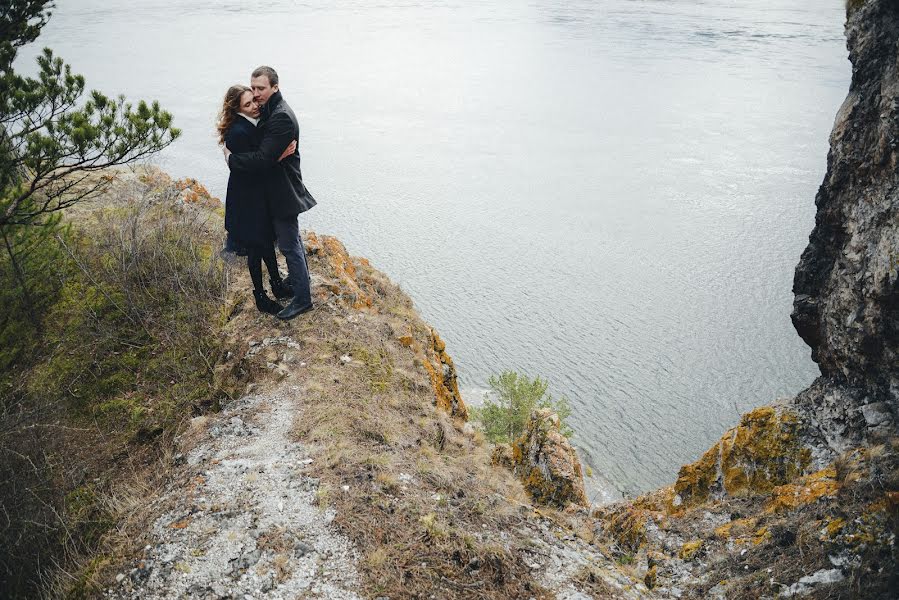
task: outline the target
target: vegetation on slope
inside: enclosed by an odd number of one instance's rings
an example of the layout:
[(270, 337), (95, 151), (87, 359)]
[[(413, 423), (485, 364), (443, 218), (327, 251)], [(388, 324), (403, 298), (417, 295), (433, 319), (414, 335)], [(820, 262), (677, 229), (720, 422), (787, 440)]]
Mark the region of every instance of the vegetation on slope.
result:
[[(23, 343), (4, 347), (0, 386), (2, 413), (0, 423), (0, 503), (8, 519), (0, 547), (4, 588), (12, 594), (34, 595), (40, 580), (71, 558), (93, 553), (103, 535), (121, 517), (114, 501), (132, 483), (143, 482), (148, 469), (170, 447), (169, 440), (188, 416), (210, 409), (224, 396), (213, 368), (220, 357), (221, 308), (225, 291), (225, 271), (218, 256), (220, 217), (208, 206), (183, 202), (180, 187), (162, 174), (148, 172), (138, 177), (124, 175), (106, 200), (91, 209), (71, 213), (64, 231), (43, 240), (30, 254), (53, 267), (40, 283), (41, 330), (27, 327), (28, 319), (13, 302), (6, 304), (1, 334), (8, 339), (24, 328)], [(77, 589), (80, 582), (70, 581), (62, 587)], [(10, 278), (10, 269), (3, 268), (0, 274)], [(16, 289), (8, 280), (2, 289)]]

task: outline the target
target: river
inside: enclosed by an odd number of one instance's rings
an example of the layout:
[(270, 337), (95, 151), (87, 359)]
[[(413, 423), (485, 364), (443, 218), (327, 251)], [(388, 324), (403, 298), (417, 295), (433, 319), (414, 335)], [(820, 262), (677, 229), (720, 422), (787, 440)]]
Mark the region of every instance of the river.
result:
[(340, 237), (352, 253), (366, 256), (410, 293), (424, 318), (439, 330), (458, 366), (465, 399), (477, 402), (490, 374), (510, 368), (549, 379), (552, 394), (569, 398), (576, 444), (609, 498), (672, 483), (679, 466), (696, 458), (749, 408), (798, 392), (818, 373), (790, 322), (792, 273), (814, 223), (814, 195), (826, 169), (827, 137), (851, 76), (843, 38), (844, 0), (397, 1), (189, 0), (62, 0), (39, 40), (20, 53), (19, 70), (30, 71), (39, 46), (50, 46), (99, 90), (161, 101), (185, 133), (157, 159), (172, 175), (196, 177), (221, 196), (228, 176), (212, 128), (224, 91), (261, 63), (277, 68), (283, 93), (300, 118), (304, 177), (320, 204), (302, 217), (302, 226)]

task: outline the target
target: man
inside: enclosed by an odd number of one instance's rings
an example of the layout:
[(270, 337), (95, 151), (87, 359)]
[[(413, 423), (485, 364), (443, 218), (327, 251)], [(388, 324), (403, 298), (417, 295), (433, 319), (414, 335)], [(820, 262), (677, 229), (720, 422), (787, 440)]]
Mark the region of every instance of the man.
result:
[(278, 246), (287, 263), (289, 280), (295, 293), (291, 303), (277, 314), (279, 319), (288, 320), (312, 309), (310, 282), (304, 248), (299, 234), (298, 215), (316, 205), (316, 201), (303, 184), (300, 166), (300, 154), (298, 149), (279, 163), (278, 158), (299, 135), (298, 121), (294, 113), (284, 100), (280, 91), (278, 75), (272, 67), (260, 66), (251, 73), (251, 88), (261, 111), (259, 124), (261, 141), (259, 149), (254, 152), (232, 153), (225, 147), (225, 157), (231, 171), (259, 172), (263, 174), (264, 183), (263, 196), (268, 205), (273, 224)]

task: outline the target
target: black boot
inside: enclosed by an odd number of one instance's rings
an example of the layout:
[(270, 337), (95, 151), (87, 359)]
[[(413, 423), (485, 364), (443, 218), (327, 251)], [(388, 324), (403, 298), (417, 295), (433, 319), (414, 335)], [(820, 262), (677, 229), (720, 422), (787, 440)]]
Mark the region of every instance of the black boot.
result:
[(282, 320), (289, 320), (294, 318), (299, 315), (309, 311), (313, 309), (313, 306), (312, 302), (305, 303), (298, 298), (294, 298), (294, 300), (278, 313), (277, 317)]
[(260, 291), (254, 291), (253, 293), (255, 300), (257, 309), (261, 312), (269, 314), (278, 314), (283, 308), (280, 304), (268, 297), (264, 290)]
[(289, 299), (294, 297), (293, 289), (289, 282), (281, 279), (270, 278), (271, 290), (276, 299)]

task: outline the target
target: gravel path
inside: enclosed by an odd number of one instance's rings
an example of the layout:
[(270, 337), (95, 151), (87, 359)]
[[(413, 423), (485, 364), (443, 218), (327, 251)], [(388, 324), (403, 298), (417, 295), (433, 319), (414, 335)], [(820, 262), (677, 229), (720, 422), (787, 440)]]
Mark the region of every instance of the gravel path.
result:
[(289, 435), (296, 411), (296, 387), (283, 385), (270, 393), (247, 396), (231, 404), (213, 420), (196, 419), (192, 429), (203, 430), (200, 440), (183, 460), (182, 471), (150, 506), (151, 514), (160, 514), (148, 533), (143, 559), (117, 576), (117, 585), (106, 593), (107, 598), (151, 599), (174, 598), (311, 598), (356, 599), (356, 554), (349, 543), (330, 525), (334, 513), (317, 508), (314, 504), (318, 481), (303, 474), (304, 467), (311, 463), (302, 445), (291, 440)]

